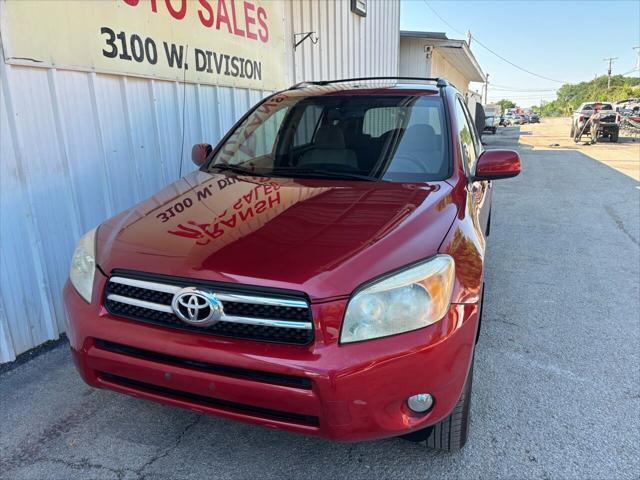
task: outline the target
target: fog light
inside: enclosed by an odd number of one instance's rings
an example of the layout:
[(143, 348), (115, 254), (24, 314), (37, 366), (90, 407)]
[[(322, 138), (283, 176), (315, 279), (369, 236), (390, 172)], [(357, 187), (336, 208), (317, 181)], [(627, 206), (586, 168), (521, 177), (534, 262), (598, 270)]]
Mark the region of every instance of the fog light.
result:
[(407, 404), (409, 408), (413, 411), (417, 413), (424, 413), (428, 411), (433, 405), (434, 401), (433, 397), (429, 394), (425, 393), (421, 393), (410, 397), (407, 400)]

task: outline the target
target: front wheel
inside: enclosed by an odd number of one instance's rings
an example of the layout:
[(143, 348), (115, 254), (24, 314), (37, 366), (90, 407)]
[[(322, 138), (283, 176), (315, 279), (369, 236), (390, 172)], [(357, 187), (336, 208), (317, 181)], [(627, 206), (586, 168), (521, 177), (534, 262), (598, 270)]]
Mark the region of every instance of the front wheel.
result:
[(425, 429), (407, 434), (402, 437), (414, 442), (426, 441), (426, 446), (431, 449), (452, 452), (460, 450), (464, 447), (467, 441), (469, 428), (473, 373), (473, 358), (470, 369), (462, 394), (451, 414), (439, 423)]
[(617, 131), (615, 132), (610, 134), (609, 138), (610, 142), (617, 143), (619, 138), (619, 132)]

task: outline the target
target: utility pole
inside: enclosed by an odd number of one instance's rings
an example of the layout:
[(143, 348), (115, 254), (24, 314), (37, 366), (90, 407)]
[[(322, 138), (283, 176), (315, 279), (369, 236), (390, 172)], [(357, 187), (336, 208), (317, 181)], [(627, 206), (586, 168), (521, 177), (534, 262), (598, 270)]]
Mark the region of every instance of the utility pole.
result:
[(467, 33), (467, 41), (469, 48), (471, 47), (471, 43), (472, 37), (470, 30), (468, 30)]
[(636, 65), (636, 71), (638, 71), (639, 76), (640, 74), (640, 46), (633, 47), (633, 48), (636, 52), (637, 56)]
[(607, 89), (611, 89), (611, 83), (612, 65), (613, 61), (617, 60), (619, 58), (617, 57), (611, 57), (603, 59), (603, 60), (607, 62), (608, 62), (608, 84)]
[(484, 102), (485, 106), (487, 104), (488, 94), (489, 74), (487, 72), (485, 79), (484, 98)]

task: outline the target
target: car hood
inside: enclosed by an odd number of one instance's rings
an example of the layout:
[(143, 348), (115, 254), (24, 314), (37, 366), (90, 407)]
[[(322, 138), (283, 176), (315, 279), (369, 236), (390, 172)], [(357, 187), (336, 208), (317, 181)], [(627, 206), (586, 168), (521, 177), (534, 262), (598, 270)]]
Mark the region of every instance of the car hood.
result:
[(306, 292), (312, 300), (338, 297), (350, 294), (358, 285), (384, 273), (435, 254), (455, 217), (457, 209), (452, 199), (451, 186), (443, 181), (428, 184), (241, 177), (197, 171), (174, 183), (147, 200), (104, 223), (98, 232), (97, 263), (106, 274), (116, 268), (175, 276), (298, 290)]

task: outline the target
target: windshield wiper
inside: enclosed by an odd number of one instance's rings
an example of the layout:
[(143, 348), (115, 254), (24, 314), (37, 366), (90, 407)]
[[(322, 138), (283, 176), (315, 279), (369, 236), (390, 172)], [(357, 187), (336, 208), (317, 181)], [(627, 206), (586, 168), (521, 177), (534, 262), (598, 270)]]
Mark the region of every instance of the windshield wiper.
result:
[(251, 171), (235, 165), (227, 164), (215, 164), (210, 167), (212, 170), (213, 168), (224, 171), (229, 171), (240, 174), (244, 175), (257, 176), (269, 176), (262, 173), (259, 174), (255, 172)]
[(351, 180), (372, 181), (383, 181), (378, 178), (371, 176), (348, 172), (341, 172), (319, 169), (300, 169), (296, 167), (290, 169), (278, 168), (270, 172), (274, 175), (279, 175), (281, 174), (285, 176), (295, 177), (318, 178), (330, 178)]

